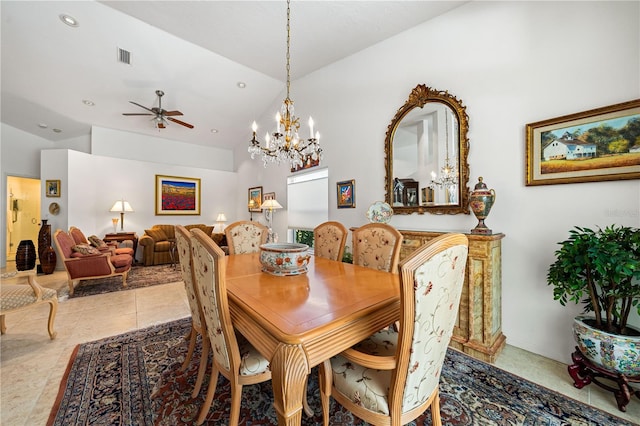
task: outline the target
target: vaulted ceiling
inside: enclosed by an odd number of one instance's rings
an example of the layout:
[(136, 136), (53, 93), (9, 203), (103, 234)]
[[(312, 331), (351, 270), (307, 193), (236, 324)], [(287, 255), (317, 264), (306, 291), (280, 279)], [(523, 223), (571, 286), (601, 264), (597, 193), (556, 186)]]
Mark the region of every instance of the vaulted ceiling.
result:
[[(2, 0), (0, 4), (1, 20), (1, 122), (53, 141), (89, 135), (91, 125), (157, 136), (212, 147), (229, 148), (246, 141), (251, 121), (261, 115), (283, 93), (285, 80), (286, 20), (286, 1), (10, 1)], [(291, 72), (293, 81), (352, 54), (461, 5), (467, 1), (294, 1), (291, 5)], [(155, 90), (165, 91), (161, 106), (166, 110), (178, 110), (184, 114), (175, 118), (194, 125), (193, 130), (171, 122), (165, 129), (157, 129), (149, 116), (125, 116), (121, 114), (148, 112), (129, 101), (151, 108), (158, 106)], [(75, 28), (64, 23), (59, 15), (68, 15), (77, 21)], [(119, 62), (120, 51), (130, 52), (130, 64)]]

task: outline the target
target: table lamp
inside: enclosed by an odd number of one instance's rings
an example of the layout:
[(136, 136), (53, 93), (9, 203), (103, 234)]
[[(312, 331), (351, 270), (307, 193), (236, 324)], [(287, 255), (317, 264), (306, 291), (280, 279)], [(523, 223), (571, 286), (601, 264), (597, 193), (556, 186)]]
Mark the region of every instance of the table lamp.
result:
[(120, 212), (121, 231), (123, 231), (124, 227), (124, 213), (127, 212), (132, 212), (134, 211), (129, 203), (123, 199), (121, 200), (116, 201), (110, 210), (112, 212)]
[(224, 213), (219, 213), (216, 219), (217, 224), (216, 224), (214, 228), (214, 232), (219, 233), (223, 233), (225, 227), (224, 223), (228, 220), (227, 219)]
[(274, 233), (272, 229), (272, 224), (273, 210), (282, 208), (284, 207), (278, 203), (276, 199), (272, 199), (262, 202), (262, 208), (266, 210), (265, 214), (268, 222), (269, 233), (268, 237), (267, 242), (276, 242), (277, 234)]

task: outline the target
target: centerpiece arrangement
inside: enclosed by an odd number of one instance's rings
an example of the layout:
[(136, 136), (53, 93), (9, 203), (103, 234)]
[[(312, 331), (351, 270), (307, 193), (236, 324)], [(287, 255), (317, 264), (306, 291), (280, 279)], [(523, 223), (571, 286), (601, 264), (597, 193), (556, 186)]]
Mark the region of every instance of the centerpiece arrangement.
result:
[(278, 276), (284, 276), (299, 275), (307, 272), (307, 266), (311, 257), (308, 252), (309, 246), (305, 244), (295, 243), (268, 243), (260, 246), (260, 260), (263, 271)]

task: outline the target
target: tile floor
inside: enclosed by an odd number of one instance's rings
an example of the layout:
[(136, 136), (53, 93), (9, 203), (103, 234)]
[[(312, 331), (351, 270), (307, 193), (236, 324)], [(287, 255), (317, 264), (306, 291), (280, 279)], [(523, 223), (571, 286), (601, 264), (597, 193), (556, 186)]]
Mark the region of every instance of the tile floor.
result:
[[(0, 342), (0, 424), (10, 426), (27, 425), (32, 426), (45, 425), (58, 392), (60, 382), (74, 347), (78, 344), (185, 317), (190, 315), (183, 284), (179, 282), (146, 288), (65, 300), (59, 303), (55, 322), (56, 340), (50, 340), (47, 332), (46, 323), (49, 308), (45, 305), (6, 315), (7, 332)], [(592, 405), (633, 422), (640, 424), (640, 399), (635, 398), (629, 403), (626, 414), (619, 411), (611, 394), (594, 385), (590, 385), (580, 390), (574, 388), (566, 370), (566, 365), (508, 345), (497, 360), (496, 366), (567, 395), (572, 398)], [(36, 280), (44, 286), (58, 289), (66, 285), (66, 273), (56, 272), (51, 275), (39, 275)]]

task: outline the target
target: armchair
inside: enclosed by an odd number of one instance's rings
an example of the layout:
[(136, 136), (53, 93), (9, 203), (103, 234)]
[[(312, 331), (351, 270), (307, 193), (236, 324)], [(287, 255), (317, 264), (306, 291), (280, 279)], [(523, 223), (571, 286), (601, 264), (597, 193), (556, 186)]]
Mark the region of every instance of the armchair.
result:
[[(126, 287), (126, 279), (134, 258), (127, 254), (121, 254), (101, 253), (95, 249), (96, 254), (92, 254), (87, 245), (77, 245), (72, 237), (64, 231), (58, 229), (54, 235), (54, 241), (64, 265), (68, 278), (69, 294), (73, 295), (75, 286), (82, 279), (94, 279), (115, 276), (122, 276), (123, 287)], [(79, 251), (85, 251), (89, 254), (84, 254)]]
[[(175, 225), (163, 224), (157, 224), (146, 230), (144, 234), (139, 240), (139, 244), (143, 250), (143, 262), (144, 266), (148, 266), (179, 262), (179, 253), (176, 249)], [(226, 245), (226, 239), (223, 234), (213, 233), (214, 226), (202, 224), (192, 224), (183, 226), (188, 231), (197, 228), (203, 231), (206, 235), (210, 237), (224, 250)]]
[(116, 255), (123, 254), (127, 254), (135, 258), (135, 254), (133, 249), (129, 247), (118, 248), (116, 242), (111, 243), (107, 243), (98, 238), (94, 236), (90, 236), (89, 240), (80, 229), (72, 225), (69, 230), (69, 234), (73, 239), (76, 245), (79, 244), (90, 244), (97, 248), (101, 252), (109, 252)]

